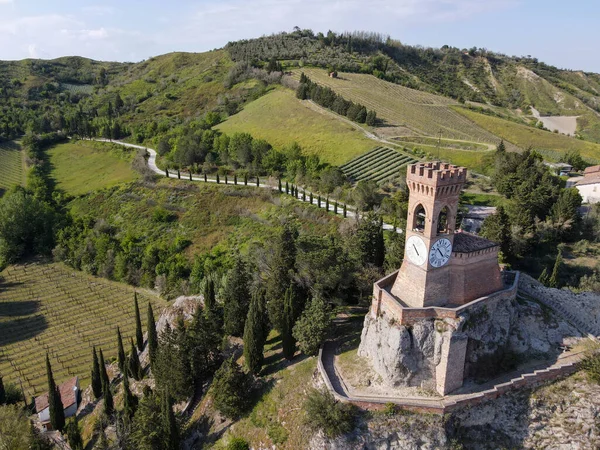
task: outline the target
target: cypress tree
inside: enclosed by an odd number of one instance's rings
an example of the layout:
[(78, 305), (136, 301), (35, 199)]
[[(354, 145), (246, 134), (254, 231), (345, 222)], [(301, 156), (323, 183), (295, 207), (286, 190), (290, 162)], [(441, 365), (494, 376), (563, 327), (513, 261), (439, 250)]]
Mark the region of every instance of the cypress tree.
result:
[(5, 388), (3, 383), (2, 376), (0, 376), (0, 405), (5, 404), (6, 402), (6, 395)]
[(302, 201), (305, 202), (306, 202), (306, 192), (305, 188), (303, 188), (302, 195)]
[(333, 208), (334, 214), (336, 214), (337, 216), (338, 212), (338, 205), (336, 201), (334, 201), (334, 210)]
[(141, 351), (143, 350), (144, 344), (142, 326), (137, 296), (137, 292), (134, 292), (134, 303), (136, 331), (136, 342), (138, 350)]
[(127, 362), (122, 339), (122, 336), (120, 332), (120, 328), (118, 327), (117, 327), (118, 349), (118, 366), (121, 373), (125, 373), (126, 367)]
[(178, 179), (181, 179), (181, 175), (180, 170), (178, 167), (177, 172)]
[(124, 375), (123, 380), (123, 418), (126, 423), (130, 423), (136, 411), (138, 402), (138, 398), (131, 392), (128, 377)]
[(167, 177), (169, 177), (169, 174), (168, 169), (165, 169), (166, 178)]
[(234, 174), (234, 185), (237, 185), (237, 174)]
[(100, 368), (97, 353), (94, 345), (93, 350), (93, 363), (91, 376), (91, 380), (92, 390), (95, 398), (98, 399), (102, 394), (102, 382)]
[(321, 197), (322, 196), (318, 195), (317, 202), (318, 207), (320, 208), (321, 206)]
[(244, 329), (245, 320), (248, 312), (249, 300), (250, 295), (249, 290), (249, 277), (245, 264), (238, 254), (233, 268), (228, 273), (223, 295), (224, 295), (224, 327), (227, 334), (235, 336), (242, 336)]
[(130, 353), (128, 361), (128, 370), (131, 377), (138, 381), (142, 379), (143, 377), (142, 369), (137, 350), (134, 344), (133, 339), (131, 339), (131, 344)]
[(207, 311), (213, 311), (216, 303), (215, 292), (215, 287), (213, 278), (210, 275), (206, 280), (204, 288), (204, 306)]
[(326, 211), (329, 211), (329, 198), (327, 195), (326, 200), (326, 205), (325, 207)]
[(263, 364), (263, 350), (266, 336), (264, 324), (264, 293), (259, 290), (252, 297), (244, 330), (243, 341), (244, 339), (244, 356), (245, 364), (249, 371), (256, 375), (260, 372)]
[(151, 305), (149, 301), (147, 311), (147, 317), (148, 339), (148, 346), (149, 356), (151, 364), (153, 364), (155, 360), (156, 353), (158, 345), (158, 340), (155, 321), (153, 311)]
[(346, 218), (347, 216), (347, 206), (345, 203), (343, 206), (343, 217)]
[(192, 172), (190, 169), (189, 174), (189, 180), (192, 181)]
[(286, 181), (285, 186), (285, 193), (288, 194), (289, 194), (289, 186), (288, 181)]
[(168, 450), (179, 450), (180, 446), (180, 437), (178, 427), (173, 410), (173, 401), (167, 390), (164, 396), (163, 405), (163, 419), (165, 435), (166, 439), (164, 448)]
[(281, 332), (282, 336), (282, 345), (284, 357), (289, 360), (293, 359), (296, 348), (296, 342), (293, 333), (293, 328), (295, 324), (295, 316), (294, 312), (295, 306), (295, 296), (293, 287), (291, 284), (284, 296), (283, 325)]
[(555, 288), (559, 288), (559, 271), (562, 264), (562, 249), (559, 249), (553, 268), (552, 272), (548, 281), (548, 287)]
[(100, 375), (101, 382), (102, 386), (102, 391), (104, 388), (104, 384), (109, 384), (110, 382), (107, 371), (105, 361), (103, 355), (102, 349), (100, 347), (99, 353)]
[(248, 175), (246, 174), (244, 174), (244, 185), (246, 185), (247, 187), (248, 183)]
[(314, 198), (312, 191), (310, 193), (310, 203), (312, 206)]
[(218, 172), (216, 175), (216, 181), (218, 185), (220, 183), (220, 179), (219, 174)]
[[(105, 414), (109, 417), (113, 415), (114, 409), (114, 402), (112, 394), (110, 387), (110, 383), (106, 382), (103, 385), (104, 406), (104, 410)], [(126, 376), (126, 374), (123, 375)]]
[(259, 187), (260, 185), (259, 177), (257, 175), (256, 182), (256, 186)]
[(228, 184), (228, 176), (229, 175), (225, 174), (225, 184)]
[(83, 450), (83, 441), (76, 414), (72, 417), (66, 423), (65, 431), (67, 435), (67, 439), (70, 447), (73, 450)]
[(383, 220), (381, 217), (380, 221), (379, 230), (376, 240), (375, 245), (375, 250), (374, 265), (378, 267), (383, 267), (385, 260), (385, 244), (383, 230)]
[(48, 353), (46, 356), (46, 364), (48, 387), (48, 397), (50, 421), (51, 425), (54, 430), (62, 431), (65, 425), (64, 406), (63, 406), (59, 390), (54, 380)]
[(282, 192), (282, 185), (281, 178), (279, 178), (278, 181), (278, 186), (279, 192)]
[(207, 175), (208, 174), (204, 173), (204, 181), (206, 184), (207, 180)]

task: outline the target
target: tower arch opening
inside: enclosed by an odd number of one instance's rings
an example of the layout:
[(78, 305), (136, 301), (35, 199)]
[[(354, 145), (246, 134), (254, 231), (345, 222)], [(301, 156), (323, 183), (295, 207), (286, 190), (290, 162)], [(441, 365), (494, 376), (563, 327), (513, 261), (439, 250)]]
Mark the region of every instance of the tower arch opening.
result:
[(444, 206), (440, 212), (438, 217), (437, 224), (437, 234), (447, 234), (449, 231), (449, 210), (447, 206)]
[(425, 209), (422, 204), (418, 204), (414, 210), (413, 219), (412, 229), (419, 232), (423, 233), (425, 229), (426, 217), (426, 213)]

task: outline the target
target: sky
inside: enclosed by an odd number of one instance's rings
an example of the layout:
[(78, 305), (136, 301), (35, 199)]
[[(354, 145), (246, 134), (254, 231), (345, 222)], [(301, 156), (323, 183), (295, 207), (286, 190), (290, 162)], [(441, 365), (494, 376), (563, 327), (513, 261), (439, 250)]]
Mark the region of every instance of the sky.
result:
[(600, 72), (600, 54), (596, 46), (600, 41), (600, 1), (595, 0), (423, 0), (161, 0), (132, 1), (128, 0), (77, 1), (71, 0), (0, 0), (0, 60), (12, 60), (30, 58), (50, 59), (62, 56), (78, 55), (100, 60), (135, 62), (173, 51), (201, 52), (224, 46), (229, 41), (251, 38), (282, 31), (290, 31), (296, 26), (317, 32), (365, 30), (386, 34), (406, 44), (439, 47), (445, 44), (461, 48), (479, 47), (510, 55), (530, 55), (560, 68)]

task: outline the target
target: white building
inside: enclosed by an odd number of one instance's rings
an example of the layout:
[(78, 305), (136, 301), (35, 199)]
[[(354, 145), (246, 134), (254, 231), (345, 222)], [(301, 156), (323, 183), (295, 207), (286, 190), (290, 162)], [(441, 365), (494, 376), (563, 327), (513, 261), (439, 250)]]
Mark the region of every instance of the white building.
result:
[(587, 203), (591, 204), (600, 202), (600, 165), (585, 168), (584, 175), (574, 185), (578, 190), (583, 199), (583, 203)]
[[(64, 410), (65, 418), (71, 417), (76, 414), (79, 402), (80, 390), (78, 377), (74, 377), (58, 385)], [(42, 426), (45, 431), (50, 431), (51, 429), (49, 408), (48, 393), (45, 393), (35, 398), (35, 405), (39, 420)]]

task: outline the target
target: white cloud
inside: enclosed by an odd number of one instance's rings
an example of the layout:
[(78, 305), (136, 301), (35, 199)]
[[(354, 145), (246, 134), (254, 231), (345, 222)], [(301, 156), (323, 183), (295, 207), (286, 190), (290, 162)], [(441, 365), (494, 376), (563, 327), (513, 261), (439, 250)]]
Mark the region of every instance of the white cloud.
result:
[(116, 12), (115, 8), (110, 6), (98, 5), (92, 5), (88, 6), (84, 6), (80, 10), (86, 14), (99, 16), (112, 15)]

